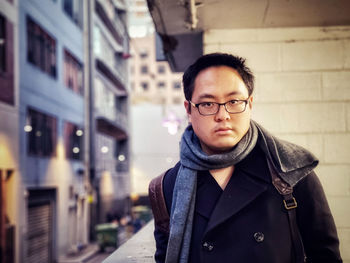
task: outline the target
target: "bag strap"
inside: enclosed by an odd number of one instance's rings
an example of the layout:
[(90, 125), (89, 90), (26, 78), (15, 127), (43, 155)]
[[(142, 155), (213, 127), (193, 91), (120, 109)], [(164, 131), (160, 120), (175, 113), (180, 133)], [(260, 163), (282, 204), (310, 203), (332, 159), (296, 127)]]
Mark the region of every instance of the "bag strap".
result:
[(168, 234), (169, 234), (169, 224), (170, 220), (163, 192), (163, 181), (164, 177), (167, 172), (167, 171), (152, 179), (149, 185), (149, 196), (153, 213), (155, 222), (155, 227), (156, 227), (160, 230)]
[(296, 200), (293, 195), (293, 187), (292, 187), (281, 179), (278, 175), (274, 168), (269, 159), (267, 161), (270, 173), (272, 179), (272, 183), (281, 196), (282, 194), (284, 207), (288, 215), (289, 226), (295, 255), (294, 261), (298, 263), (301, 262), (306, 262), (306, 258), (302, 239), (299, 230), (297, 223), (296, 212), (297, 204)]

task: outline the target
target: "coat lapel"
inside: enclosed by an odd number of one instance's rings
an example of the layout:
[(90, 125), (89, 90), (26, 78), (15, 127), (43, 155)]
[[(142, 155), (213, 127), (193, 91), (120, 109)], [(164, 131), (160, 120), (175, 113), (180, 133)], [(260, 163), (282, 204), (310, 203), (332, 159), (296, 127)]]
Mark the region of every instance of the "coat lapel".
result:
[(221, 196), (218, 201), (212, 213), (208, 223), (207, 228), (205, 232), (208, 232), (215, 227), (234, 215), (253, 201), (262, 193), (267, 190), (267, 183), (252, 179), (249, 175), (240, 170), (237, 169), (231, 178), (229, 182)]

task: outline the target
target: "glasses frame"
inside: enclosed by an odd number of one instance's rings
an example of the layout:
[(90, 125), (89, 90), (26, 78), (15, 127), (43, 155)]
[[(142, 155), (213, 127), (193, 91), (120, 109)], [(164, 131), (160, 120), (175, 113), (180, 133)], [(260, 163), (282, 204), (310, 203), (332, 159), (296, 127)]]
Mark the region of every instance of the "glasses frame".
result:
[[(197, 108), (198, 111), (200, 115), (204, 116), (208, 116), (215, 115), (220, 111), (220, 106), (222, 106), (223, 105), (225, 110), (230, 114), (236, 114), (244, 112), (246, 110), (248, 102), (249, 102), (250, 97), (248, 97), (248, 98), (244, 100), (240, 100), (234, 99), (228, 101), (224, 103), (210, 102), (211, 103), (215, 104), (219, 106), (216, 112), (211, 114), (204, 114), (200, 112), (199, 107), (202, 104), (208, 103), (209, 102), (193, 103), (192, 101), (188, 100), (188, 101), (193, 107)], [(242, 111), (236, 112), (229, 112), (226, 107), (226, 104), (232, 101), (243, 102), (245, 103), (244, 108)]]

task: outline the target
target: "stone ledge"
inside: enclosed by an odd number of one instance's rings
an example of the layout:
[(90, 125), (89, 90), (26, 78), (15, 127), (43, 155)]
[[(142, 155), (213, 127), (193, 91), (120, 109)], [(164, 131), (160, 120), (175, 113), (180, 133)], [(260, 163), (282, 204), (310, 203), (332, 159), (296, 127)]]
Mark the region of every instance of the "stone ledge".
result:
[(130, 239), (116, 250), (108, 257), (101, 263), (153, 263), (154, 261), (155, 246), (155, 242), (153, 234), (154, 228), (154, 221), (152, 220), (136, 234)]

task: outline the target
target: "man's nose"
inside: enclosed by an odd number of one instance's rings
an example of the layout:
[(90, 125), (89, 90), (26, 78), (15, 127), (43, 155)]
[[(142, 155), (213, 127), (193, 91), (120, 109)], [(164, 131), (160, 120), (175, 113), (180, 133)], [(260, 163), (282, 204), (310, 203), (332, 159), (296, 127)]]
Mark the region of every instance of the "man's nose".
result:
[(223, 105), (219, 105), (219, 109), (215, 116), (215, 119), (219, 121), (220, 120), (225, 120), (230, 119), (230, 115), (226, 110), (225, 106)]

